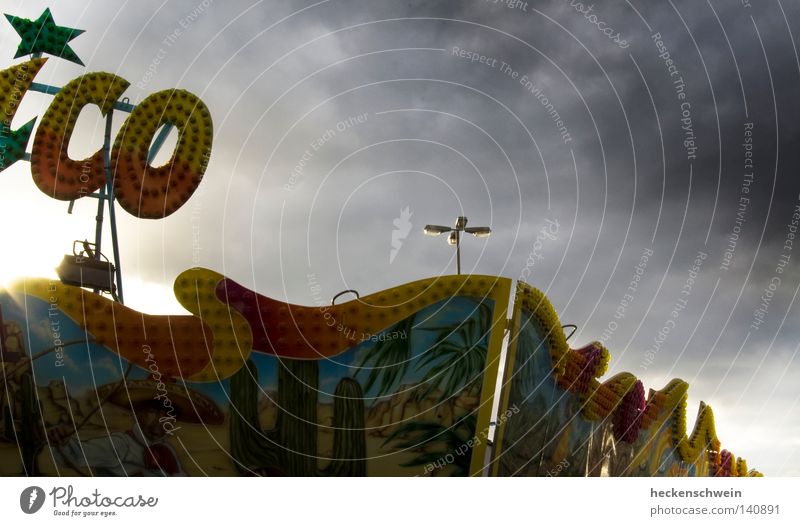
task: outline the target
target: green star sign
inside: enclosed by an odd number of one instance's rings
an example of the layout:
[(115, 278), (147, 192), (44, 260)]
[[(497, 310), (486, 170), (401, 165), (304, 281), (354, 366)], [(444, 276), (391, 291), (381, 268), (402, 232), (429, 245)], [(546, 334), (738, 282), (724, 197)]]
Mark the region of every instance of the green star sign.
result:
[(18, 130), (12, 131), (6, 123), (0, 123), (0, 171), (4, 170), (25, 157), (25, 150), (30, 138), (36, 119), (33, 119), (24, 125)]
[(69, 28), (56, 25), (48, 7), (38, 19), (34, 21), (6, 14), (6, 17), (22, 39), (14, 58), (35, 54), (43, 53), (62, 58), (81, 65), (85, 65), (67, 43), (84, 32), (83, 30)]

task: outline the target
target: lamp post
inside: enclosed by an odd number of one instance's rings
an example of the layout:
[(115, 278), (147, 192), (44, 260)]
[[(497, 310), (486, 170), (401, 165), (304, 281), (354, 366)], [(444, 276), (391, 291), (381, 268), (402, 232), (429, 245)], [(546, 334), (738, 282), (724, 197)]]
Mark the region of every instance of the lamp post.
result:
[(450, 227), (438, 225), (426, 225), (423, 232), (427, 235), (436, 236), (449, 232), (448, 240), (448, 244), (456, 246), (457, 256), (457, 271), (459, 275), (461, 274), (460, 253), (460, 247), (461, 233), (464, 232), (471, 234), (476, 237), (488, 237), (491, 233), (490, 227), (466, 227), (467, 223), (467, 217), (459, 216), (455, 222), (454, 227)]

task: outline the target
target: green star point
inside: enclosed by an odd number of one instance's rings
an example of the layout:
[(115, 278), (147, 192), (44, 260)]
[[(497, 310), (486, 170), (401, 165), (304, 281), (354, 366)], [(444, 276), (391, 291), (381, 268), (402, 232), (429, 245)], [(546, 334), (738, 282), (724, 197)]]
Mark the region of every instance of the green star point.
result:
[(68, 43), (85, 31), (56, 25), (49, 8), (47, 8), (36, 21), (6, 14), (6, 17), (22, 39), (14, 58), (30, 55), (45, 53), (82, 65), (83, 63)]
[(35, 118), (13, 132), (6, 123), (0, 123), (0, 172), (11, 166), (16, 162), (24, 158), (25, 154), (25, 150), (31, 136), (36, 120)]

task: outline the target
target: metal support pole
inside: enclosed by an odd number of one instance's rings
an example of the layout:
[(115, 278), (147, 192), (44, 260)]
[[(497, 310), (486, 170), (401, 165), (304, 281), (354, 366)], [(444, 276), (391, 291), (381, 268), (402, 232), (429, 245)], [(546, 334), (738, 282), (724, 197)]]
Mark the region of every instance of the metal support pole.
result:
[(111, 236), (117, 288), (116, 293), (117, 298), (120, 303), (124, 303), (121, 264), (115, 210), (115, 200), (113, 186), (113, 176), (110, 163), (111, 147), (111, 134), (113, 119), (113, 108), (108, 114), (106, 118), (105, 137), (103, 150), (104, 156), (105, 183), (100, 190), (100, 206), (104, 206), (104, 201), (108, 201)]
[(95, 260), (99, 261), (102, 248), (102, 234), (104, 217), (105, 195), (106, 190), (104, 186), (101, 189), (101, 197), (98, 201), (96, 220), (95, 243)]
[[(32, 82), (29, 87), (29, 90), (49, 95), (56, 95), (62, 88), (55, 86), (40, 83)], [(118, 101), (113, 104), (113, 108), (124, 112), (131, 113), (135, 107), (135, 106), (127, 102), (122, 101)]]
[(115, 200), (113, 190), (113, 181), (109, 178), (106, 183), (108, 190), (109, 215), (111, 226), (111, 235), (112, 239), (113, 255), (115, 263), (115, 267), (117, 287), (117, 298), (120, 303), (124, 303), (124, 299), (122, 281), (122, 276), (117, 229), (115, 213)]
[(162, 127), (160, 132), (156, 137), (148, 154), (148, 163), (152, 163), (169, 135), (173, 127), (170, 123), (165, 123)]
[[(94, 258), (97, 262), (101, 260), (102, 237), (104, 214), (105, 199), (98, 199), (98, 205), (96, 219), (95, 243)], [(95, 288), (94, 292), (99, 294), (100, 289)], [(103, 194), (105, 189), (103, 187)]]
[[(102, 246), (102, 240), (106, 191), (105, 184), (100, 189), (100, 196), (98, 200), (96, 218), (95, 243), (94, 258), (97, 262), (101, 260)], [(104, 162), (106, 162), (106, 155), (110, 141), (110, 137), (111, 121), (110, 123), (111, 111), (106, 120), (103, 151), (104, 151)], [(67, 211), (71, 214), (72, 203)], [(99, 289), (94, 289), (95, 294), (99, 292)]]
[(457, 272), (459, 276), (461, 274), (460, 253), (460, 231), (456, 229), (456, 236), (457, 258)]

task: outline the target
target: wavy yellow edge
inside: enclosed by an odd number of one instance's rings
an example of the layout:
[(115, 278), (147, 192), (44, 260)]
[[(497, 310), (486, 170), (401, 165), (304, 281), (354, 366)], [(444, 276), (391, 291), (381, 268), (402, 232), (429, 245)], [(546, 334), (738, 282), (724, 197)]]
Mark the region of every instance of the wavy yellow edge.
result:
[(210, 327), (213, 335), (213, 341), (208, 347), (211, 351), (209, 364), (198, 373), (187, 378), (188, 381), (199, 382), (214, 382), (228, 378), (241, 369), (251, 353), (253, 338), (250, 326), (246, 319), (228, 305), (217, 298), (216, 291), (217, 285), (226, 277), (221, 274), (204, 268), (194, 268), (182, 272), (175, 280), (173, 287), (175, 297), (183, 307)]
[[(692, 435), (686, 435), (686, 409), (689, 384), (681, 379), (673, 379), (663, 389), (656, 391), (650, 390), (642, 423), (642, 430), (649, 430), (660, 425), (668, 418), (672, 418), (673, 434), (673, 444), (683, 462), (695, 463), (705, 450), (713, 452), (713, 458), (719, 463), (720, 441), (716, 433), (713, 411), (710, 406), (701, 402)], [(518, 280), (517, 285), (515, 315), (522, 308), (531, 313), (531, 320), (544, 335), (553, 364), (553, 374), (557, 379), (564, 374), (570, 361), (582, 361), (582, 357), (569, 347), (561, 323), (555, 310), (543, 291)], [(603, 350), (600, 366), (596, 369), (595, 376), (590, 382), (588, 393), (584, 395), (582, 414), (585, 419), (595, 421), (607, 418), (638, 380), (635, 375), (625, 372), (617, 374), (602, 383), (597, 380), (607, 371), (610, 354), (607, 349), (598, 342), (593, 342)], [(732, 455), (734, 462), (731, 476), (763, 476), (760, 472), (748, 469), (746, 460)]]

